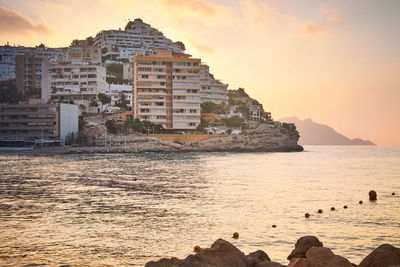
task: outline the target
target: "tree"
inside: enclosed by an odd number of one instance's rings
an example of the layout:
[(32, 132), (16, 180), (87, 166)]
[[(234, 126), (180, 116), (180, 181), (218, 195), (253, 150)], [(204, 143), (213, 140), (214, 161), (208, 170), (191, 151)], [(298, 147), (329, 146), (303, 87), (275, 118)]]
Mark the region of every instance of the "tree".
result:
[(111, 101), (111, 97), (103, 93), (99, 93), (98, 96), (98, 98), (102, 104), (102, 105), (109, 104)]
[(118, 129), (117, 124), (114, 120), (107, 120), (105, 124), (106, 127), (108, 132), (111, 133), (116, 133)]
[(117, 104), (115, 105), (121, 108), (126, 109), (127, 107), (127, 105), (129, 102), (127, 99), (125, 94), (121, 93), (119, 95), (119, 100)]
[(37, 46), (35, 47), (37, 48), (45, 48), (45, 44), (41, 43)]
[(224, 119), (223, 120), (224, 124), (228, 127), (239, 128), (243, 126), (243, 119), (242, 119), (238, 116), (232, 116), (232, 117)]
[(87, 37), (85, 40), (87, 45), (93, 45), (94, 41), (94, 38), (91, 36)]
[(28, 89), (24, 91), (24, 97), (25, 99), (34, 98), (40, 98), (41, 96), (41, 88), (31, 87), (29, 88)]
[(23, 100), (24, 96), (18, 91), (15, 85), (5, 89), (0, 89), (0, 103), (3, 104), (15, 104), (22, 100)]
[(250, 110), (244, 103), (240, 103), (238, 107), (237, 106), (235, 110), (239, 112), (243, 115), (246, 120), (249, 120), (250, 118)]
[(98, 107), (98, 105), (97, 101), (93, 100), (91, 100), (90, 106), (93, 107)]
[(173, 43), (181, 47), (182, 51), (185, 51), (185, 46), (183, 42), (179, 41)]

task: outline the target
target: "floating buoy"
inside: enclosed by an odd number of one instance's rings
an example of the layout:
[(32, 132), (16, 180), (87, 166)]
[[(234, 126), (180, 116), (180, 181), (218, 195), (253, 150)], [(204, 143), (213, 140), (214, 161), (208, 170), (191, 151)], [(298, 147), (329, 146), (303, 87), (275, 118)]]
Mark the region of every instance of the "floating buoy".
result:
[(194, 247), (194, 252), (197, 252), (195, 253), (200, 252), (201, 249), (200, 246), (199, 247), (198, 245)]
[(349, 207), (346, 205), (345, 204), (344, 209), (347, 209)]
[(305, 218), (309, 218), (310, 216), (310, 214), (309, 213), (305, 213)]
[(395, 192), (392, 192), (392, 195), (395, 195)]
[(276, 228), (277, 226), (276, 225), (272, 225), (272, 228)]
[(376, 191), (372, 190), (370, 191), (369, 192), (369, 200), (372, 201), (376, 201), (377, 199), (377, 195)]
[(318, 212), (319, 214), (323, 213), (322, 209), (319, 209)]
[(360, 199), (359, 204), (363, 204), (363, 201), (361, 200)]
[(233, 234), (233, 238), (238, 239), (239, 237), (239, 233), (238, 232), (234, 232)]
[(331, 211), (334, 211), (335, 209), (335, 207), (331, 207)]

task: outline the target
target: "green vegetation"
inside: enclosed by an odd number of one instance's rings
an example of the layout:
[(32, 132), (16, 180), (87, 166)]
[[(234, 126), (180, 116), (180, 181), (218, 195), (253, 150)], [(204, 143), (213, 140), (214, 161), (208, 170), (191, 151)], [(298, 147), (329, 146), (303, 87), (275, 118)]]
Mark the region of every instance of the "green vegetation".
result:
[(148, 132), (148, 131), (152, 134), (154, 129), (154, 133), (158, 134), (159, 133), (163, 133), (164, 129), (162, 125), (160, 124), (155, 124), (147, 120), (143, 120), (137, 119), (133, 120), (129, 119), (124, 122), (125, 123), (120, 123), (116, 121), (112, 120), (110, 120), (106, 121), (105, 125), (109, 133), (113, 133), (122, 132), (126, 133), (130, 130), (132, 130), (136, 132), (144, 133), (144, 134)]
[(111, 63), (113, 64), (109, 64), (106, 68), (107, 74), (122, 78), (123, 72), (123, 65), (121, 64), (115, 63)]
[(241, 118), (237, 116), (233, 116), (229, 118), (227, 118), (222, 120), (227, 127), (238, 128), (243, 127), (244, 125), (244, 120)]
[(9, 104), (16, 104), (20, 101), (26, 101), (30, 98), (40, 98), (41, 96), (41, 89), (39, 88), (32, 87), (28, 89), (23, 93), (19, 92), (15, 86), (8, 87), (10, 88), (0, 90), (0, 103)]
[(230, 107), (223, 103), (219, 104), (218, 104), (211, 102), (204, 102), (206, 103), (202, 103), (201, 106), (202, 113), (209, 113), (224, 114), (228, 112)]
[(98, 96), (99, 101), (103, 104), (101, 105), (109, 104), (111, 101), (111, 97), (103, 93), (99, 93)]

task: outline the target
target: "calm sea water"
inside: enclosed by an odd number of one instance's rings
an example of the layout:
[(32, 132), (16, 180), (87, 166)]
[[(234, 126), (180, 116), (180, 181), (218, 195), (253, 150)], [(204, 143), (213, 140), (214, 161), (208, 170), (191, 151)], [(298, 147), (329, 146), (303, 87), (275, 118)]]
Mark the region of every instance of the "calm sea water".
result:
[[(145, 262), (163, 257), (185, 257), (192, 252), (194, 246), (209, 247), (216, 238), (223, 238), (233, 243), (246, 253), (261, 249), (267, 252), (272, 260), (287, 264), (286, 258), (293, 248), (297, 239), (304, 235), (317, 235), (326, 247), (358, 264), (362, 258), (383, 242), (400, 247), (400, 147), (306, 147), (303, 153), (196, 153), (164, 154), (154, 153), (134, 154), (38, 156), (0, 155), (0, 265), (18, 266), (30, 263), (56, 265), (64, 264), (97, 266), (104, 265), (117, 266), (122, 265), (143, 266)], [(371, 188), (378, 192), (378, 201), (373, 203), (368, 202), (368, 192)], [(235, 240), (230, 237), (234, 231), (240, 232), (240, 239)], [(312, 216), (308, 219), (303, 218), (306, 211)], [(323, 214), (317, 214), (318, 209), (324, 209)], [(330, 211), (331, 206), (336, 207), (337, 211)], [(357, 203), (363, 199), (363, 206)]]

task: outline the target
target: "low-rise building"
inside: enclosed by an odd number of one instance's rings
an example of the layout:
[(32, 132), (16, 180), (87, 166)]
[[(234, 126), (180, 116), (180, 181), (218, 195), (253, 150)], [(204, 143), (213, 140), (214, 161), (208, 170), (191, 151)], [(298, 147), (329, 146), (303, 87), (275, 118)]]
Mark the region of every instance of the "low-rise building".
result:
[(54, 141), (58, 143), (63, 144), (67, 136), (72, 133), (77, 134), (78, 130), (78, 105), (60, 104), (29, 104), (7, 105), (0, 105), (0, 140), (4, 143), (15, 141), (33, 141), (40, 139), (43, 144), (43, 139)]
[(170, 130), (180, 129), (185, 130), (195, 130), (200, 123), (200, 68), (201, 60), (192, 58), (188, 55), (180, 54), (176, 54), (171, 51), (163, 50), (157, 50), (153, 56), (143, 56), (134, 58), (132, 65), (133, 71), (132, 83), (133, 89), (133, 112), (134, 118), (138, 118), (142, 120), (148, 120), (156, 124), (161, 124), (165, 129)]
[(228, 101), (228, 97), (227, 92), (228, 84), (224, 84), (218, 80), (215, 79), (213, 74), (209, 73), (209, 66), (205, 65), (201, 66), (200, 74), (201, 78), (200, 82), (201, 90), (201, 103), (210, 102), (217, 104), (221, 104), (222, 103), (226, 104)]
[(128, 84), (107, 84), (106, 95), (110, 96), (111, 100), (111, 102), (104, 107), (102, 108), (105, 110), (114, 110), (115, 108), (119, 108), (124, 107), (130, 109), (131, 109), (133, 104), (132, 99), (132, 85)]

